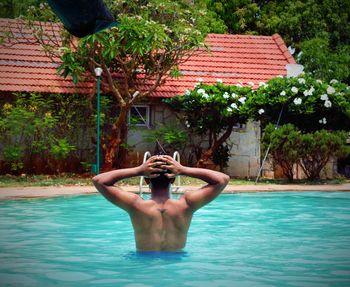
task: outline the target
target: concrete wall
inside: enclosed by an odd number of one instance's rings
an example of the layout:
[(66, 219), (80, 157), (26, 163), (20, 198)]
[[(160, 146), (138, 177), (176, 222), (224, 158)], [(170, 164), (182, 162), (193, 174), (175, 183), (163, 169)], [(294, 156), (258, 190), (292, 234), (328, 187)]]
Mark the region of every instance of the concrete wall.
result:
[[(142, 162), (144, 153), (149, 150), (153, 154), (155, 147), (155, 143), (151, 143), (145, 142), (144, 137), (149, 131), (148, 127), (142, 126), (144, 127), (135, 127), (129, 130), (128, 145), (132, 146), (132, 151), (130, 154), (130, 159), (132, 163), (136, 164), (140, 164)], [(176, 117), (166, 105), (159, 102), (149, 103), (150, 109), (150, 128), (154, 129), (165, 123), (176, 123)]]
[(235, 129), (231, 135), (230, 140), (233, 144), (231, 151), (231, 156), (229, 162), (229, 166), (226, 170), (227, 174), (232, 177), (249, 178), (253, 178), (257, 175), (260, 165), (260, 126), (258, 122), (249, 121), (244, 128), (240, 129)]

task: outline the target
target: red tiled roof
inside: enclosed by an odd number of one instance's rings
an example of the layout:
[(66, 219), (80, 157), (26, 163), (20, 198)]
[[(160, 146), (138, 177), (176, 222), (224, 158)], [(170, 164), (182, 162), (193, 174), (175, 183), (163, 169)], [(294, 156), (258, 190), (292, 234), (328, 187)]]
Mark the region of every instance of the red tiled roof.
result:
[[(169, 97), (184, 93), (185, 89), (192, 89), (201, 78), (205, 83), (215, 83), (219, 78), (226, 84), (241, 84), (246, 85), (252, 81), (256, 88), (260, 82), (264, 82), (278, 75), (286, 75), (285, 65), (289, 63), (296, 63), (278, 33), (270, 36), (231, 35), (209, 34), (205, 40), (211, 52), (200, 50), (192, 56), (184, 63), (179, 66), (183, 76), (177, 79), (168, 78), (164, 85), (160, 86), (151, 96), (156, 97)], [(0, 91), (18, 91), (60, 93), (79, 93), (86, 94), (94, 92), (94, 81), (82, 82), (75, 86), (70, 78), (65, 79), (56, 74), (56, 69), (59, 64), (59, 59), (55, 59), (55, 63), (42, 51), (40, 46), (29, 40), (34, 40), (29, 30), (23, 29), (20, 34), (20, 29), (16, 20), (0, 19), (0, 31), (4, 31), (7, 27), (11, 26), (11, 30), (16, 32), (15, 35), (30, 41), (23, 41), (23, 43), (11, 45), (7, 44), (0, 46)]]

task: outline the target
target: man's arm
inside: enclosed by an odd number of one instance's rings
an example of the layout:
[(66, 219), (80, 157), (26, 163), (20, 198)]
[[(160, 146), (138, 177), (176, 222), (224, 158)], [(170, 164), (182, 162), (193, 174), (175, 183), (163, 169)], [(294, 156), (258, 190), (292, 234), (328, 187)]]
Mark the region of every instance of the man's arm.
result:
[(206, 169), (198, 168), (192, 168), (183, 166), (179, 163), (170, 157), (164, 156), (167, 162), (166, 168), (172, 173), (168, 174), (165, 174), (169, 177), (173, 177), (177, 175), (184, 175), (200, 179), (208, 183), (208, 184), (197, 190), (185, 193), (184, 197), (187, 203), (193, 211), (195, 211), (212, 201), (215, 198), (224, 190), (229, 181), (229, 176), (223, 173)]
[(134, 209), (136, 201), (141, 198), (136, 194), (124, 191), (119, 187), (113, 185), (117, 182), (123, 179), (138, 176), (143, 176), (151, 178), (158, 176), (157, 172), (161, 172), (163, 170), (154, 167), (164, 162), (159, 162), (157, 157), (152, 157), (139, 167), (115, 170), (97, 175), (92, 180), (95, 186), (102, 195), (108, 200), (117, 206), (129, 212)]

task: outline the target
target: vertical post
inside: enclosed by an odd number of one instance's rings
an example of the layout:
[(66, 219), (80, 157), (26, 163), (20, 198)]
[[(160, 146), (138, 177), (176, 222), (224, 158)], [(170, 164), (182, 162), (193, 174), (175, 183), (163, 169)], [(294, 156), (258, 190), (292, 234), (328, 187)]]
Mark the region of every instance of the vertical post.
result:
[(99, 174), (100, 170), (100, 77), (101, 76), (97, 77), (97, 136), (96, 134), (97, 138), (96, 155), (96, 174)]
[(95, 68), (95, 72), (97, 79), (97, 107), (96, 126), (96, 174), (99, 174), (100, 170), (100, 82), (101, 78), (102, 70), (100, 67), (96, 67), (98, 68)]

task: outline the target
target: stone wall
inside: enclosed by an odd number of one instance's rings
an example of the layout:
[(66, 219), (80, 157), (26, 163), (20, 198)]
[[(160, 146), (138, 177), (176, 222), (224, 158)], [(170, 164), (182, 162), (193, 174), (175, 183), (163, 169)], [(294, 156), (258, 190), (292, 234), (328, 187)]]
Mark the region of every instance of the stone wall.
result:
[(232, 177), (247, 178), (252, 178), (256, 177), (259, 170), (260, 164), (260, 126), (258, 122), (249, 121), (244, 128), (239, 129), (235, 129), (230, 138), (230, 141), (233, 143), (231, 151), (231, 156), (229, 160), (229, 166), (226, 170), (227, 174)]

